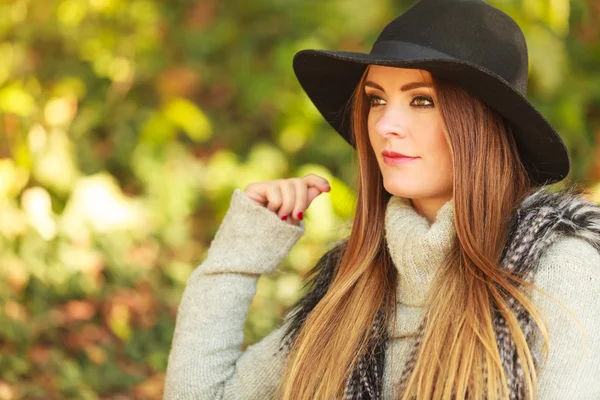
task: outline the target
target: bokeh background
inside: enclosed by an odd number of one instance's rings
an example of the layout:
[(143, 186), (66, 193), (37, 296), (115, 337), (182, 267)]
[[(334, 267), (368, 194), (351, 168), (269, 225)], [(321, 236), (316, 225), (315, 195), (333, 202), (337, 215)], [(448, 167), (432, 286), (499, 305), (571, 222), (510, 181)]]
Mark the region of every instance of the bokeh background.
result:
[[(282, 316), (302, 293), (302, 278), (331, 242), (341, 236), (353, 210), (355, 191), (351, 149), (323, 120), (296, 82), (291, 65), (294, 53), (306, 47), (368, 52), (380, 29), (413, 2), (404, 0), (171, 0), (0, 0), (0, 399), (160, 399), (178, 304), (188, 276), (202, 260), (228, 207), (233, 190), (251, 182), (316, 173), (329, 179), (333, 190), (318, 197), (306, 214), (306, 232), (276, 273), (261, 277), (245, 328), (245, 348), (276, 328)], [(557, 128), (571, 152), (573, 166), (568, 180), (583, 183), (598, 201), (600, 174), (600, 2), (593, 0), (489, 0), (518, 21), (528, 39), (530, 57), (529, 98)]]

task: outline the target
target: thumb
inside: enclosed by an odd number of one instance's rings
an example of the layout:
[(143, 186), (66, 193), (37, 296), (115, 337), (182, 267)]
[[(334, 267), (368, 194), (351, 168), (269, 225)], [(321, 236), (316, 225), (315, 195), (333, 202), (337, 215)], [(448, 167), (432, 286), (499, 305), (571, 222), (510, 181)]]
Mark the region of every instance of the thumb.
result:
[(307, 208), (317, 196), (323, 192), (323, 191), (315, 187), (309, 187), (307, 191), (307, 197), (308, 195), (307, 202)]

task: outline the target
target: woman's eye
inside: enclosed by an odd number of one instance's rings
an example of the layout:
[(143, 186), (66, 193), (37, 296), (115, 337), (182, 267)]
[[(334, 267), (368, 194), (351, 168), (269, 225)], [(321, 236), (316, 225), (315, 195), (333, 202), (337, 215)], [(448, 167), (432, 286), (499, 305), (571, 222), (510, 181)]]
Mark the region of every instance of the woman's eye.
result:
[(417, 107), (429, 107), (433, 106), (433, 101), (430, 97), (426, 96), (416, 96), (412, 98), (411, 103), (412, 104), (413, 104)]
[[(411, 98), (410, 104), (416, 107), (433, 107), (433, 101), (431, 97), (418, 95)], [(374, 95), (368, 95), (369, 103), (370, 107), (376, 107), (383, 104), (384, 100), (378, 96)]]
[(370, 107), (375, 107), (379, 105), (382, 105), (377, 103), (380, 99), (382, 101), (384, 100), (375, 95), (368, 95), (369, 103), (370, 103)]

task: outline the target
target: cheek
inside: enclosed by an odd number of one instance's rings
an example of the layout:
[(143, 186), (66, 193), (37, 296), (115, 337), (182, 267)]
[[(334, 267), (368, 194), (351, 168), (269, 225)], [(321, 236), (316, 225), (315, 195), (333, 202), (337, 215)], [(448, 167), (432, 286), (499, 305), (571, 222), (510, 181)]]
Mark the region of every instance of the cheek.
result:
[(435, 137), (435, 146), (440, 156), (444, 159), (451, 159), (450, 148), (449, 144), (446, 138), (445, 134), (441, 128), (439, 128)]
[(429, 129), (430, 134), (422, 137), (423, 140), (421, 148), (430, 150), (427, 153), (429, 161), (435, 164), (436, 168), (443, 168), (443, 170), (448, 170), (451, 174), (452, 162), (451, 151), (444, 132), (441, 126), (436, 124)]
[(367, 130), (370, 138), (371, 140), (373, 135), (374, 129), (374, 118), (372, 118), (370, 114), (369, 115), (367, 118)]
[(376, 149), (379, 144), (384, 140), (381, 136), (376, 134), (375, 128), (370, 118), (367, 125), (367, 131), (369, 139), (370, 145)]

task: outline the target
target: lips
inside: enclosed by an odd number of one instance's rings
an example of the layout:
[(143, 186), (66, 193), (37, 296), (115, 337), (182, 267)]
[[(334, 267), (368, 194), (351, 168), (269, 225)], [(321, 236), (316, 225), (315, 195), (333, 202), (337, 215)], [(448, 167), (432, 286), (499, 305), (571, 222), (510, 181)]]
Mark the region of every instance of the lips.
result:
[(400, 158), (413, 159), (418, 158), (420, 157), (415, 157), (409, 156), (404, 154), (386, 150), (385, 149), (382, 153), (382, 156), (388, 158)]
[(387, 165), (392, 166), (398, 166), (415, 162), (421, 157), (414, 157), (391, 151), (385, 150), (382, 153), (383, 158), (383, 162)]

